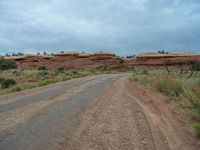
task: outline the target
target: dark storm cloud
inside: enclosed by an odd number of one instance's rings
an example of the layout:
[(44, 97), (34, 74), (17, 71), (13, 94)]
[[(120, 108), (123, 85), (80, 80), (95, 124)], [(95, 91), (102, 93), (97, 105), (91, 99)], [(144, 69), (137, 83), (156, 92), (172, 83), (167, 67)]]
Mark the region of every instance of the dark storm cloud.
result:
[(200, 44), (199, 40), (200, 36), (200, 30), (199, 26), (200, 22), (200, 0), (194, 0), (125, 0), (121, 1), (117, 0), (112, 0), (108, 1), (104, 0), (89, 0), (85, 1), (79, 0), (36, 0), (0, 0), (0, 53), (15, 52), (19, 51), (29, 53), (31, 52), (46, 51), (52, 52), (56, 50), (64, 50), (73, 49), (81, 51), (86, 50), (86, 51), (105, 50), (115, 52), (119, 54), (129, 54), (155, 50), (165, 49), (169, 51), (180, 51), (185, 50), (193, 52), (200, 52)]

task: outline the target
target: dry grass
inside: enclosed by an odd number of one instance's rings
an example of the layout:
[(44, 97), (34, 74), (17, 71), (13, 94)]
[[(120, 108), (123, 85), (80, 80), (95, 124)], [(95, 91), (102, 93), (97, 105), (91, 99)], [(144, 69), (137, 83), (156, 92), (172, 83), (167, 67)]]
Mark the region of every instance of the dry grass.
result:
[(158, 91), (168, 96), (168, 100), (172, 100), (178, 103), (182, 107), (190, 110), (191, 112), (193, 120), (194, 118), (198, 123), (194, 127), (197, 134), (200, 138), (200, 73), (198, 72), (191, 78), (187, 78), (183, 76), (181, 77), (177, 76), (177, 72), (173, 72), (169, 75), (164, 71), (145, 72), (145, 73), (141, 71), (133, 73), (132, 79), (139, 82), (143, 84), (154, 88)]
[(17, 84), (5, 89), (4, 89), (0, 86), (0, 95), (8, 94), (9, 93), (16, 92), (28, 89), (44, 86), (58, 82), (64, 81), (76, 78), (84, 77), (92, 75), (102, 74), (109, 73), (114, 73), (113, 71), (107, 70), (82, 70), (65, 70), (60, 68), (60, 69), (54, 71), (44, 70), (46, 69), (40, 70), (21, 70), (17, 69), (5, 70), (0, 72), (0, 85), (1, 83), (2, 81), (6, 79), (13, 79), (15, 80)]

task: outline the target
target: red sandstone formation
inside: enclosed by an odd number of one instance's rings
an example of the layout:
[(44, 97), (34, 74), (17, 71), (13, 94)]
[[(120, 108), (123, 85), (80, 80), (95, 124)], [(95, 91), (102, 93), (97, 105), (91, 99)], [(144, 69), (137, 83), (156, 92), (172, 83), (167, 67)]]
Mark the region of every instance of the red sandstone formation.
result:
[(120, 63), (119, 59), (118, 58), (113, 56), (113, 54), (107, 53), (84, 54), (72, 53), (63, 53), (61, 54), (56, 54), (52, 56), (32, 56), (14, 57), (7, 58), (15, 61), (20, 69), (38, 69), (40, 65), (41, 66), (45, 66), (47, 68), (51, 70), (54, 70), (62, 67), (68, 69), (96, 69), (100, 67), (106, 66), (111, 69), (114, 70), (127, 70), (127, 66), (124, 64)]
[(151, 53), (153, 54), (144, 54), (140, 55), (135, 59), (137, 60), (132, 61), (129, 65), (129, 66), (133, 66), (136, 70), (139, 69), (161, 69), (167, 65), (168, 66), (172, 66), (170, 67), (176, 68), (181, 66), (183, 67), (187, 67), (189, 66), (191, 62), (195, 61), (199, 61), (200, 63), (200, 55), (190, 54), (157, 54)]
[(45, 67), (51, 70), (54, 70), (62, 67), (68, 69), (96, 69), (103, 66), (107, 66), (109, 68), (113, 70), (119, 70), (123, 71), (127, 70), (152, 69), (158, 69), (163, 68), (166, 64), (169, 66), (175, 67), (182, 66), (187, 66), (193, 61), (200, 61), (200, 55), (188, 54), (156, 54), (158, 53), (144, 54), (140, 55), (133, 59), (126, 59), (125, 58), (124, 63), (120, 61), (118, 57), (114, 56), (113, 54), (107, 53), (84, 54), (74, 53), (64, 53), (60, 54), (56, 54), (52, 56), (37, 56), (39, 55), (33, 56), (11, 57), (5, 59), (13, 60), (15, 61), (20, 69), (37, 69), (41, 66), (47, 66)]

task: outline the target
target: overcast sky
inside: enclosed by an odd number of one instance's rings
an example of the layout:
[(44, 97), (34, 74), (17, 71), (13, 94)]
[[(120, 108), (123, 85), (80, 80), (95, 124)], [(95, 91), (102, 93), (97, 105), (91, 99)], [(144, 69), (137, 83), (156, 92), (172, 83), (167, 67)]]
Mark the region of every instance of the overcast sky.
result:
[(0, 54), (11, 53), (15, 52), (32, 53), (40, 52), (44, 51), (49, 52), (58, 52), (62, 50), (73, 50), (91, 52), (101, 50), (116, 53), (121, 55), (136, 54), (147, 51), (155, 51), (163, 49), (169, 51), (187, 51), (196, 53), (200, 53), (200, 0), (0, 0)]

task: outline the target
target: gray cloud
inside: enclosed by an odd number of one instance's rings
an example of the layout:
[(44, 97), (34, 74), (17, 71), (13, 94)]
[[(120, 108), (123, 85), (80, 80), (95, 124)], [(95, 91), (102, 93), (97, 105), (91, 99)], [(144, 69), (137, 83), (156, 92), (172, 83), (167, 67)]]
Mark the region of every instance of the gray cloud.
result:
[(88, 51), (105, 50), (114, 52), (123, 55), (155, 50), (165, 49), (169, 51), (181, 51), (185, 50), (193, 52), (200, 52), (200, 44), (199, 40), (200, 34), (200, 30), (199, 26), (200, 22), (200, 1), (198, 0), (140, 0), (122, 0), (124, 1), (112, 0), (108, 1), (104, 0), (89, 0), (85, 1), (79, 0), (37, 0), (39, 1), (31, 0), (0, 0), (0, 54), (11, 52), (23, 52), (28, 53), (33, 52), (44, 51), (54, 52), (54, 50), (64, 50), (73, 49), (81, 51)]

